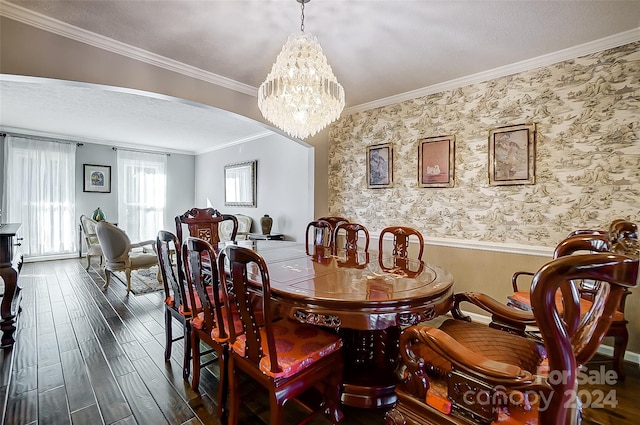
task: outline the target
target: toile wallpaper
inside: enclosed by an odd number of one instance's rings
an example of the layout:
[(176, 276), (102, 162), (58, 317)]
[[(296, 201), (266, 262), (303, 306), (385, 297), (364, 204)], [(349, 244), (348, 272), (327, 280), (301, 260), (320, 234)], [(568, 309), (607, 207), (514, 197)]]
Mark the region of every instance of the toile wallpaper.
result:
[[(623, 217), (640, 223), (640, 41), (549, 66), (345, 116), (332, 125), (329, 150), (329, 210), (332, 215), (340, 215), (365, 225), (373, 234), (390, 225), (407, 225), (419, 229), (426, 238), (430, 237), (552, 247), (571, 231), (580, 228), (604, 228), (612, 219)], [(488, 176), (488, 136), (491, 128), (535, 122), (536, 128), (535, 185), (490, 186)], [(418, 143), (421, 138), (455, 134), (455, 186), (451, 188), (422, 188), (418, 186)], [(394, 151), (394, 187), (385, 189), (366, 189), (366, 146), (392, 142)]]

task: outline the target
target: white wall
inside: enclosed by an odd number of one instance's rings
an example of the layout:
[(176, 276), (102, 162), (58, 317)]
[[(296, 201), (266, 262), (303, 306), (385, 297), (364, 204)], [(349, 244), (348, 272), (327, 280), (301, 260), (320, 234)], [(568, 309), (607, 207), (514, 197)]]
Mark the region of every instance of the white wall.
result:
[[(76, 214), (78, 218), (81, 214), (90, 215), (99, 205), (105, 214), (107, 220), (117, 222), (118, 208), (118, 198), (117, 194), (118, 188), (116, 151), (110, 146), (86, 143), (82, 146), (77, 148), (76, 155), (77, 168), (76, 173)], [(164, 229), (169, 230), (175, 233), (174, 217), (184, 212), (193, 206), (195, 196), (194, 169), (195, 157), (190, 155), (172, 154), (167, 157), (167, 203), (165, 212)], [(83, 164), (111, 165), (111, 193), (95, 193), (83, 192)]]
[[(253, 217), (252, 232), (260, 232), (259, 218), (268, 213), (273, 219), (273, 227), (271, 233), (283, 233), (287, 240), (303, 241), (306, 225), (313, 219), (314, 209), (314, 147), (277, 135), (273, 135), (264, 138), (203, 154), (196, 157), (195, 165), (196, 207), (205, 207), (210, 206), (224, 213), (239, 213)], [(257, 160), (257, 200), (256, 207), (229, 207), (224, 205), (224, 165), (252, 160)]]

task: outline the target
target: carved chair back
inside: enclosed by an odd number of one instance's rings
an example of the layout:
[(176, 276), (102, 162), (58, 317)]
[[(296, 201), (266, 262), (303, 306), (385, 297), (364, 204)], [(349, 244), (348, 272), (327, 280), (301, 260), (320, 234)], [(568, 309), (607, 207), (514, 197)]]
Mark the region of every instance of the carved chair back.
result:
[(202, 239), (213, 245), (220, 243), (219, 226), (221, 222), (228, 220), (233, 223), (233, 228), (231, 232), (231, 240), (235, 240), (238, 230), (238, 220), (234, 215), (228, 214), (221, 214), (218, 210), (211, 208), (199, 209), (201, 208), (193, 208), (183, 214), (175, 217), (176, 229), (176, 234), (180, 242), (184, 241), (183, 234), (183, 224), (188, 228), (189, 236)]
[[(327, 221), (321, 219), (310, 222), (307, 226), (305, 239), (306, 251), (307, 255), (321, 255), (326, 252), (333, 252), (333, 233), (334, 229), (332, 225)], [(310, 253), (310, 246), (313, 246), (313, 253)]]
[(361, 233), (363, 235), (364, 243), (363, 252), (368, 253), (369, 241), (369, 233), (365, 226), (357, 223), (341, 223), (336, 228), (334, 234), (334, 254), (343, 249), (347, 254), (352, 253), (357, 253), (359, 249), (358, 242)]
[(321, 217), (316, 220), (323, 220), (329, 222), (332, 228), (332, 231), (336, 231), (335, 230), (339, 224), (343, 223), (347, 223), (350, 221), (349, 220), (343, 217), (337, 216), (324, 216), (326, 217)]
[[(158, 232), (156, 240), (156, 247), (163, 283), (165, 295), (165, 302), (169, 302), (171, 308), (180, 312), (184, 315), (190, 315), (189, 305), (185, 288), (186, 283), (182, 261), (179, 248), (180, 243), (177, 237), (169, 231), (162, 230)], [(175, 265), (171, 260), (175, 258)]]
[(379, 256), (383, 257), (383, 242), (385, 234), (389, 234), (393, 235), (393, 246), (392, 255), (395, 257), (408, 258), (408, 254), (410, 242), (413, 240), (417, 242), (418, 248), (417, 260), (421, 260), (424, 249), (424, 240), (422, 234), (414, 228), (402, 226), (391, 226), (383, 229), (380, 234), (379, 241)]

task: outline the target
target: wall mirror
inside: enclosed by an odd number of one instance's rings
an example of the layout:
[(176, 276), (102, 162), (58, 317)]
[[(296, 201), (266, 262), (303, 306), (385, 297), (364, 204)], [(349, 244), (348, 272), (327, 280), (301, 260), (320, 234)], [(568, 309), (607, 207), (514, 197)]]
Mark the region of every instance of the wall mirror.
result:
[(255, 207), (256, 203), (256, 175), (257, 161), (249, 161), (240, 163), (226, 165), (224, 168), (225, 194), (225, 206), (240, 206)]

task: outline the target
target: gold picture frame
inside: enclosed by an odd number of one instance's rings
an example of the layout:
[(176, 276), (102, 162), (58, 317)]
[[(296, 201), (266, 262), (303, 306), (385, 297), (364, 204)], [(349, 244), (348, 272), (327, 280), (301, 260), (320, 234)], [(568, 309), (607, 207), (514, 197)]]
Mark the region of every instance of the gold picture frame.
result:
[(366, 161), (367, 169), (367, 188), (388, 188), (393, 187), (393, 147), (391, 143), (386, 143), (384, 144), (372, 145), (367, 147)]
[(490, 130), (489, 135), (489, 162), (488, 166), (489, 182), (490, 186), (515, 185), (530, 185), (535, 184), (536, 138), (536, 124), (522, 124), (501, 127)]
[(444, 136), (432, 137), (421, 139), (418, 146), (418, 187), (424, 187), (450, 188), (455, 186), (455, 136), (451, 135)]

